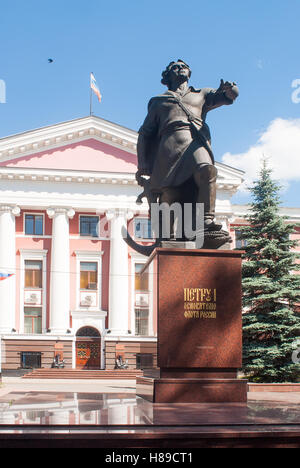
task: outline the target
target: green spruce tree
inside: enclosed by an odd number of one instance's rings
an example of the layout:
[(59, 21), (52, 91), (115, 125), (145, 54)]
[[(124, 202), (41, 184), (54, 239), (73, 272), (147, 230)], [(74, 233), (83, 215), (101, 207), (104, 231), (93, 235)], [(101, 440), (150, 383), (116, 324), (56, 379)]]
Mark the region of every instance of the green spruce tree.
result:
[(239, 238), (246, 241), (242, 272), (243, 306), (244, 310), (243, 319), (243, 371), (250, 381), (263, 382), (292, 382), (299, 381), (300, 375), (300, 365), (293, 362), (292, 355), (297, 339), (300, 335), (300, 314), (295, 312), (296, 304), (300, 302), (300, 276), (297, 272), (299, 265), (296, 260), (299, 256), (294, 252), (297, 242), (291, 239), (291, 235), (295, 230), (295, 225), (287, 222), (286, 218), (282, 217), (279, 212), (280, 201), (279, 196), (280, 187), (271, 177), (272, 172), (264, 161), (259, 177), (251, 189), (253, 200), (249, 216), (246, 217), (249, 225), (239, 228), (240, 232)]

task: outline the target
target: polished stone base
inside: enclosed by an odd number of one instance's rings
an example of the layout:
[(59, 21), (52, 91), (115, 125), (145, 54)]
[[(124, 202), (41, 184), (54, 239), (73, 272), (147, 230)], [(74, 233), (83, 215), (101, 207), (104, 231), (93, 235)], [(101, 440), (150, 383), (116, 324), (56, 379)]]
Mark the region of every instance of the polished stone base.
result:
[(136, 380), (136, 392), (137, 396), (154, 403), (247, 403), (247, 380), (243, 379), (237, 379), (234, 372), (220, 372), (216, 373), (208, 372), (171, 372), (163, 371), (161, 376), (139, 376)]
[(195, 249), (196, 247), (195, 242), (193, 241), (183, 241), (173, 240), (170, 240), (166, 241), (161, 241), (160, 243), (160, 247), (162, 248), (173, 249), (171, 248), (182, 249)]
[[(99, 392), (91, 391), (88, 383), (83, 391), (82, 382), (70, 385), (75, 391), (58, 391), (63, 386), (61, 382), (56, 390), (54, 381), (48, 382), (49, 391), (30, 391), (29, 384), (26, 380), (26, 388), (0, 394), (0, 448), (95, 448), (108, 449), (112, 452), (122, 448), (137, 450), (142, 464), (144, 454), (140, 449), (152, 449), (152, 453), (163, 452), (163, 450), (189, 452), (194, 448), (300, 448), (300, 393), (268, 393), (250, 392), (247, 403), (188, 403), (184, 404), (168, 403), (151, 403), (136, 396), (130, 383), (118, 392), (106, 393), (99, 382)], [(31, 388), (38, 388), (40, 384), (35, 382)], [(112, 390), (117, 383), (112, 383)]]
[[(203, 242), (202, 249), (222, 249), (226, 250), (230, 249), (230, 244), (233, 242), (228, 232), (223, 230), (219, 231), (206, 231), (202, 234)], [(173, 249), (196, 249), (197, 247), (195, 241), (181, 241), (173, 239), (175, 240), (161, 241), (159, 245), (160, 248)]]

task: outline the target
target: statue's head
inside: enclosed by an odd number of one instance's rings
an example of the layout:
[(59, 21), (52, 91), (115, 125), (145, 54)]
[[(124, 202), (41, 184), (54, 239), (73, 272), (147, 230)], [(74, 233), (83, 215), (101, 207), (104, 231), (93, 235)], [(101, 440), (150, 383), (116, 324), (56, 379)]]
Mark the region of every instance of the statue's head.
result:
[(184, 71), (187, 71), (187, 79), (189, 79), (191, 75), (191, 69), (183, 60), (179, 59), (177, 61), (173, 61), (169, 63), (169, 64), (166, 68), (162, 73), (162, 76), (161, 83), (165, 85), (169, 88), (170, 84), (171, 76), (171, 74), (176, 73), (184, 73)]

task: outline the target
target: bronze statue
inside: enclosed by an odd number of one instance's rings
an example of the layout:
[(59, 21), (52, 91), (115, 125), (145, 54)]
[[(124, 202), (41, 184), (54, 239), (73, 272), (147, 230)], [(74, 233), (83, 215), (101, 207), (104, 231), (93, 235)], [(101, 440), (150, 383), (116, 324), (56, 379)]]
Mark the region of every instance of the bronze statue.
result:
[[(205, 121), (208, 112), (220, 106), (232, 104), (239, 93), (235, 83), (222, 80), (218, 89), (206, 88), (196, 89), (187, 84), (191, 75), (190, 67), (181, 59), (170, 63), (163, 72), (161, 82), (169, 88), (166, 92), (150, 99), (148, 106), (148, 113), (139, 131), (137, 147), (138, 169), (136, 176), (138, 183), (144, 187), (144, 192), (139, 196), (138, 203), (144, 195), (148, 198), (149, 205), (154, 202), (171, 204), (176, 203), (202, 203), (204, 208), (204, 248), (217, 248), (230, 240), (228, 233), (221, 230), (222, 226), (215, 221), (216, 185), (217, 171), (211, 146), (210, 130)], [(158, 240), (153, 247), (158, 245)], [(149, 179), (144, 178), (149, 175)]]

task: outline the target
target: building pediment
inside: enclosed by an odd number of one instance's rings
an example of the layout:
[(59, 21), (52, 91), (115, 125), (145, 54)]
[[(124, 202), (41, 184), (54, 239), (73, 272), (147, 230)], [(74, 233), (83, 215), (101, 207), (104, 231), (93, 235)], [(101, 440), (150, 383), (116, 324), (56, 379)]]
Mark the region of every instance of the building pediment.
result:
[(93, 116), (67, 122), (15, 135), (0, 139), (0, 166), (45, 169), (61, 169), (118, 172), (136, 172), (136, 143), (137, 137), (136, 132)]
[(0, 162), (0, 166), (12, 168), (42, 169), (72, 171), (80, 171), (134, 173), (136, 170), (136, 155), (94, 138), (90, 138), (85, 140), (77, 141), (41, 151), (34, 152), (23, 155), (19, 155), (12, 159), (5, 160)]

